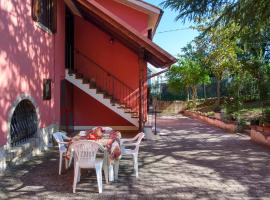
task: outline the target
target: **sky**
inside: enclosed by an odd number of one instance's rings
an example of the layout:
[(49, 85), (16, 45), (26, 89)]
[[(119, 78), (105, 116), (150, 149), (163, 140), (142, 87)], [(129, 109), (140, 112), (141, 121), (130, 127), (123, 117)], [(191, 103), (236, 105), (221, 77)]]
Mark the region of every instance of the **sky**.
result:
[[(182, 20), (176, 21), (175, 20), (176, 15), (177, 17), (177, 13), (172, 11), (169, 9), (165, 9), (160, 6), (160, 3), (164, 0), (145, 0), (145, 1), (161, 8), (164, 12), (158, 28), (154, 37), (154, 42), (174, 56), (175, 56), (180, 53), (181, 53), (181, 48), (182, 48), (188, 43), (192, 41), (198, 34), (196, 31), (189, 28), (192, 24), (190, 23), (186, 23), (184, 24), (180, 21)], [(172, 31), (170, 30), (175, 30), (177, 29), (183, 29), (185, 30)], [(165, 31), (170, 31), (168, 32), (164, 32)]]

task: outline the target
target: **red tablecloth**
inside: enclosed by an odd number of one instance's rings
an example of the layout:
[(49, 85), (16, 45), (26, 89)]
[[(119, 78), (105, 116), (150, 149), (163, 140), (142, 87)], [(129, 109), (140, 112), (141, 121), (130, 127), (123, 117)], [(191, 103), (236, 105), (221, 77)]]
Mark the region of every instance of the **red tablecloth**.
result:
[(113, 130), (105, 133), (102, 129), (102, 128), (99, 128), (99, 127), (95, 129), (101, 129), (102, 132), (102, 134), (97, 134), (97, 133), (94, 128), (94, 130), (87, 131), (86, 130), (85, 135), (78, 134), (74, 137), (70, 141), (67, 148), (69, 148), (67, 150), (66, 159), (70, 160), (71, 156), (72, 148), (72, 144), (77, 141), (80, 140), (91, 140), (96, 142), (102, 145), (108, 153), (110, 163), (117, 159), (121, 156), (121, 152), (120, 143), (121, 134), (119, 131), (115, 131)]

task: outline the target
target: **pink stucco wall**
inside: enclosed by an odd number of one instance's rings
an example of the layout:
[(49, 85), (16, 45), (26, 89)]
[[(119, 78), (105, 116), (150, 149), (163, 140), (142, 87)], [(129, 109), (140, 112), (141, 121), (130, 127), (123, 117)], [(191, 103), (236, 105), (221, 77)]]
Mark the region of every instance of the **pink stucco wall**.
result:
[[(27, 94), (33, 97), (38, 106), (40, 117), (40, 127), (45, 127), (50, 124), (59, 122), (60, 112), (60, 90), (59, 81), (64, 75), (64, 19), (64, 4), (62, 0), (58, 0), (58, 21), (57, 34), (53, 35), (42, 30), (36, 25), (31, 16), (31, 0), (25, 0), (23, 3), (18, 0), (7, 0), (0, 2), (0, 76), (0, 146), (5, 145), (8, 132), (7, 121), (9, 113), (13, 103), (17, 97), (23, 94)], [(52, 101), (42, 101), (42, 85), (45, 78), (52, 78)]]
[(127, 6), (115, 1), (111, 0), (94, 0), (114, 14), (123, 20), (134, 28), (138, 31), (145, 36), (147, 36), (148, 19), (148, 15), (142, 12)]
[[(58, 0), (57, 32), (53, 35), (42, 30), (37, 25), (32, 19), (31, 14), (31, 0), (25, 0), (23, 4), (18, 0), (10, 0), (0, 1), (0, 89), (0, 147), (6, 144), (8, 130), (7, 121), (12, 105), (18, 97), (24, 94), (30, 95), (35, 101), (38, 107), (40, 116), (40, 127), (45, 127), (51, 124), (60, 124), (60, 82), (64, 77), (65, 33), (65, 6), (63, 0)], [(75, 23), (75, 46), (105, 68), (110, 72), (128, 85), (134, 90), (138, 90), (138, 56), (122, 44), (115, 40), (111, 43), (110, 41), (111, 37), (83, 19), (76, 18)], [(77, 89), (74, 89), (74, 125), (129, 125), (131, 124)], [(97, 0), (105, 7), (137, 29), (141, 33), (145, 34), (147, 30), (147, 16), (144, 14), (122, 5), (116, 3), (110, 0)], [(52, 78), (52, 99), (49, 101), (42, 101), (43, 78)], [(99, 115), (101, 110), (104, 115)], [(146, 64), (145, 66), (145, 76), (146, 74)], [(87, 67), (85, 71), (87, 75)]]

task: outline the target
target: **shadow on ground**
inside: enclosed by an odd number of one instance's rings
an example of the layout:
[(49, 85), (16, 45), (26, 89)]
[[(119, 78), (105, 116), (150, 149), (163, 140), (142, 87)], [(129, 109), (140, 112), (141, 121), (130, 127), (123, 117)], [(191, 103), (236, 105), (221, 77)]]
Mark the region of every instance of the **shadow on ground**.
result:
[(247, 136), (226, 133), (221, 130), (181, 116), (175, 117), (160, 117), (158, 121), (159, 127), (164, 136), (157, 136), (156, 141), (145, 141), (140, 150), (140, 178), (136, 179), (133, 174), (132, 163), (130, 159), (125, 159), (121, 160), (119, 173), (119, 181), (108, 184), (103, 184), (104, 193), (100, 194), (97, 193), (97, 188), (96, 177), (94, 171), (83, 171), (81, 182), (78, 185), (76, 194), (72, 193), (73, 172), (72, 168), (66, 171), (60, 177), (58, 174), (58, 157), (57, 150), (54, 149), (42, 156), (37, 157), (21, 166), (17, 166), (9, 170), (5, 175), (1, 177), (0, 186), (0, 199), (269, 199), (270, 193), (270, 159), (269, 149), (257, 145), (251, 142)]

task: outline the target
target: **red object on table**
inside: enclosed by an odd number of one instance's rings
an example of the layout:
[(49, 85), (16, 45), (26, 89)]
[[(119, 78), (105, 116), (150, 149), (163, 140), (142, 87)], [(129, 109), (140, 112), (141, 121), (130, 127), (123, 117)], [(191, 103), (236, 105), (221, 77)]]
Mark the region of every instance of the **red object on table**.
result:
[(97, 140), (98, 139), (96, 135), (94, 134), (89, 134), (87, 137), (88, 140)]

